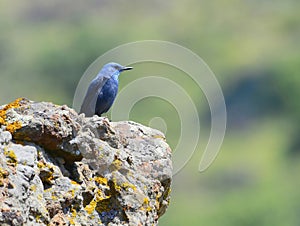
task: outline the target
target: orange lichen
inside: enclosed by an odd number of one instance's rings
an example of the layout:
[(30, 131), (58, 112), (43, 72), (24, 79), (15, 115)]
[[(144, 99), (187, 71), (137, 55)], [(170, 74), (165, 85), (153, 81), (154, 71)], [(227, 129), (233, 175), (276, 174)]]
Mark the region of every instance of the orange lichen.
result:
[(18, 129), (20, 129), (22, 126), (21, 122), (17, 121), (16, 121), (12, 123), (7, 125), (6, 128), (6, 130), (10, 132), (11, 133), (12, 133)]
[(0, 109), (0, 124), (4, 125), (6, 126), (6, 130), (12, 133), (16, 130), (21, 128), (21, 122), (17, 121), (16, 121), (12, 123), (7, 122), (6, 119), (7, 116), (6, 115), (7, 110), (14, 108), (17, 108), (21, 106), (20, 103), (20, 101), (24, 100), (24, 98), (19, 98), (14, 101), (6, 105), (4, 108)]
[(20, 103), (20, 101), (24, 100), (24, 98), (19, 98), (14, 101), (8, 104), (2, 109), (0, 111), (0, 118), (4, 120), (5, 121), (6, 116), (6, 112), (8, 109), (17, 108), (21, 106)]
[[(4, 114), (3, 116), (3, 112), (0, 112), (0, 126), (1, 124), (4, 125), (5, 123), (5, 121), (4, 116), (6, 117)], [(0, 111), (1, 111), (1, 110), (0, 109)]]

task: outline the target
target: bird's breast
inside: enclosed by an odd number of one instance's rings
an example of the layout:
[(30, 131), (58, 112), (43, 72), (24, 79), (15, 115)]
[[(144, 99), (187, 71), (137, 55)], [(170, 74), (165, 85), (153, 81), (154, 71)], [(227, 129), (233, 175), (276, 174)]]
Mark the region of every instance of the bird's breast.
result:
[(100, 94), (103, 98), (103, 99), (107, 100), (114, 99), (118, 91), (118, 81), (117, 81), (113, 79), (109, 79), (104, 85), (101, 90), (100, 93), (102, 93), (102, 95)]

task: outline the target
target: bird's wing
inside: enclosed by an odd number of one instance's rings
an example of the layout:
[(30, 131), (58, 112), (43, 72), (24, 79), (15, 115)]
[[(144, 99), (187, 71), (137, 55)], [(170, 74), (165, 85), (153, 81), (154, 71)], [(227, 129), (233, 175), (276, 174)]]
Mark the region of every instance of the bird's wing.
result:
[(95, 114), (95, 110), (97, 98), (103, 86), (108, 79), (108, 77), (106, 76), (102, 76), (100, 73), (91, 83), (89, 87), (88, 88), (86, 95), (81, 106), (80, 113), (85, 113), (86, 118), (87, 117), (90, 117), (94, 115)]

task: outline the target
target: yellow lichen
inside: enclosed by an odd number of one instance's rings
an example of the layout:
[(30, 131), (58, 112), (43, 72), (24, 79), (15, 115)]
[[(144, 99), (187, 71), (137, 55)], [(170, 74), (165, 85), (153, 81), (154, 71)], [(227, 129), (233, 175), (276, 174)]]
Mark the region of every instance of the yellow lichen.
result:
[(75, 220), (77, 213), (75, 209), (73, 208), (72, 207), (70, 213), (71, 211), (71, 217), (68, 217), (70, 225), (71, 224), (72, 225), (76, 225), (76, 221)]
[(1, 167), (0, 168), (0, 176), (3, 176), (1, 177), (8, 175), (8, 171), (7, 171)]
[(75, 191), (76, 190), (72, 189), (67, 192), (70, 194), (71, 194), (72, 198), (75, 196)]
[(47, 182), (47, 183), (51, 184), (53, 179), (54, 179), (53, 172), (54, 174), (54, 167), (53, 165), (48, 163), (46, 165), (44, 162), (40, 161), (37, 164), (38, 168), (40, 168), (40, 170), (48, 169), (45, 172), (47, 173), (41, 178), (43, 182)]
[(121, 186), (119, 185), (118, 184), (116, 179), (115, 176), (112, 180), (116, 191), (121, 191)]
[(45, 194), (47, 192), (52, 192), (53, 188), (51, 187), (44, 190)]
[(52, 195), (51, 198), (53, 201), (58, 200), (58, 197), (56, 195)]
[(79, 185), (76, 181), (72, 180), (71, 179), (71, 184), (75, 185)]
[(119, 170), (120, 169), (122, 165), (122, 161), (118, 160), (120, 159), (115, 159), (112, 163), (111, 167), (109, 168), (114, 171), (115, 170)]
[(108, 185), (108, 181), (107, 178), (106, 178), (99, 176), (94, 178), (95, 182), (97, 182), (99, 184), (107, 186)]
[(38, 216), (37, 214), (35, 218), (37, 222), (39, 222), (41, 218), (41, 215), (38, 214)]
[(38, 200), (42, 200), (43, 199), (43, 195), (42, 194), (38, 194), (37, 196)]
[(13, 150), (5, 150), (4, 153), (7, 158), (8, 158), (7, 163), (16, 164), (17, 164), (17, 157)]
[(96, 194), (95, 198), (97, 202), (101, 201), (105, 199), (108, 199), (112, 196), (108, 195), (106, 195), (101, 191), (103, 190), (98, 189), (96, 193)]
[(149, 204), (150, 202), (148, 197), (145, 197), (143, 201), (143, 204), (141, 208), (139, 209), (147, 211), (148, 212), (152, 210), (153, 209)]
[(118, 182), (116, 178), (114, 177), (112, 180), (113, 183), (116, 191), (121, 191), (121, 189), (126, 189), (124, 190), (129, 191), (131, 188), (134, 191), (136, 191), (136, 189), (135, 185), (132, 184), (128, 182), (124, 182), (120, 184)]
[(85, 211), (89, 214), (92, 214), (94, 211), (96, 207), (97, 203), (94, 199), (85, 207)]
[(51, 170), (52, 171), (54, 171), (54, 166), (52, 164), (48, 163), (44, 163), (43, 161), (39, 161), (37, 164), (38, 168), (42, 169), (43, 168), (47, 168)]
[(92, 214), (95, 210), (98, 212), (109, 211), (108, 205), (110, 202), (111, 195), (105, 195), (99, 188), (96, 192), (95, 196), (91, 202), (85, 207), (85, 209), (88, 214)]
[(73, 219), (70, 217), (69, 216), (69, 221), (70, 225), (75, 225), (75, 223), (74, 219)]
[(145, 197), (143, 201), (143, 204), (148, 205), (149, 203), (149, 198), (147, 197)]
[(53, 179), (54, 179), (52, 172), (47, 178), (43, 178), (46, 179), (43, 181), (49, 184), (51, 184)]
[(129, 189), (133, 189), (131, 190), (136, 191), (136, 187), (134, 185), (127, 182), (125, 182), (121, 184), (121, 187), (128, 191)]
[(4, 169), (0, 167), (0, 186), (3, 186), (4, 184), (4, 180), (9, 174), (9, 172)]
[(45, 163), (40, 161), (37, 163), (38, 168), (42, 168), (45, 167)]
[(170, 196), (170, 194), (172, 190), (173, 189), (169, 188), (168, 189), (167, 191), (164, 195), (165, 198), (169, 196)]
[(76, 217), (77, 213), (75, 209), (73, 208), (71, 208), (71, 213), (73, 217)]
[(34, 184), (29, 187), (29, 188), (32, 192), (36, 192), (37, 188), (38, 187)]
[(110, 202), (111, 202), (110, 198), (106, 199), (103, 199), (97, 202), (96, 208), (95, 208), (98, 213), (105, 212), (103, 211), (108, 212), (112, 209), (109, 206)]
[(152, 136), (153, 138), (166, 140), (164, 136), (163, 135), (159, 135), (157, 134)]
[(160, 202), (157, 200), (155, 200), (155, 207), (158, 211), (160, 208)]

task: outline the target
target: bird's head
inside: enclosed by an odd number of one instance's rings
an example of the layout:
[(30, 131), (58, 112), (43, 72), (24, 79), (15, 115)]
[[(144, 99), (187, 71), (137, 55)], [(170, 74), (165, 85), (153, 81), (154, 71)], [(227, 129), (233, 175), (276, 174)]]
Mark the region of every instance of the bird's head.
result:
[(133, 67), (129, 67), (123, 66), (117, 63), (112, 62), (110, 63), (109, 63), (105, 65), (104, 66), (102, 70), (111, 75), (117, 75), (115, 74), (119, 75), (122, 71), (131, 70), (132, 68)]

